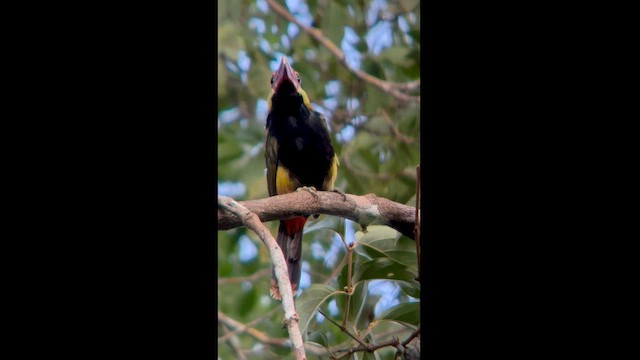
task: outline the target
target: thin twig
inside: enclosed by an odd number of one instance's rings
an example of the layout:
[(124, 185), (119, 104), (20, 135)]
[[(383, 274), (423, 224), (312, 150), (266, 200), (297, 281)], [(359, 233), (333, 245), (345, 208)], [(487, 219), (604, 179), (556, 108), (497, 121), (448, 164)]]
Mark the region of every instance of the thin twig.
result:
[(234, 329), (231, 333), (226, 334), (218, 339), (218, 342), (222, 342), (226, 340), (227, 337), (235, 335), (243, 332), (247, 329), (254, 326), (265, 318), (269, 317), (270, 316), (279, 309), (276, 306), (275, 308), (262, 315), (261, 316), (242, 326)]
[(418, 326), (416, 330), (401, 344), (404, 347), (406, 347), (414, 338), (420, 334), (420, 326)]
[(322, 310), (318, 309), (318, 312), (322, 315), (330, 322), (336, 326), (343, 332), (356, 341), (362, 346), (366, 346), (366, 344), (356, 336), (351, 333), (346, 327), (342, 326), (334, 321), (325, 314)]
[[(235, 353), (238, 360), (246, 360), (246, 357), (242, 350), (238, 347), (239, 341), (236, 336), (230, 336), (227, 341), (227, 343)], [(227, 325), (225, 324), (222, 325), (223, 332), (225, 332), (225, 334), (229, 334), (229, 330)]]
[[(290, 340), (285, 338), (272, 338), (263, 332), (251, 327), (247, 327), (246, 325), (239, 322), (231, 318), (222, 312), (218, 310), (218, 320), (224, 323), (233, 329), (238, 329), (242, 328), (246, 330), (243, 331), (248, 334), (260, 342), (265, 344), (274, 345), (282, 347), (288, 347), (290, 343)], [(220, 338), (218, 341), (220, 342)]]
[(392, 131), (394, 138), (395, 138), (400, 141), (407, 144), (411, 144), (414, 143), (414, 139), (405, 135), (399, 131), (396, 124), (392, 121), (387, 112), (383, 110), (380, 111), (382, 118)]
[(379, 88), (384, 92), (391, 95), (400, 100), (405, 101), (409, 101), (420, 102), (420, 96), (414, 96), (405, 94), (399, 91), (399, 89), (412, 88), (416, 88), (415, 81), (410, 82), (409, 85), (385, 81), (371, 75), (359, 69), (353, 68), (347, 63), (345, 55), (342, 50), (323, 34), (321, 30), (304, 25), (297, 19), (286, 9), (274, 0), (266, 0), (270, 7), (278, 14), (290, 22), (294, 23), (320, 43), (337, 58), (338, 61), (348, 70), (360, 79)]
[(370, 343), (358, 346), (352, 347), (348, 349), (341, 350), (340, 352), (347, 352), (337, 359), (342, 359), (347, 357), (356, 352), (369, 352), (371, 353), (378, 349), (385, 347), (391, 346), (396, 348), (400, 343), (397, 337), (393, 337), (393, 338), (376, 344)]
[(347, 248), (348, 265), (347, 284), (347, 290), (346, 288), (347, 296), (347, 300), (345, 305), (345, 309), (343, 317), (343, 321), (342, 328), (346, 328), (346, 325), (348, 318), (350, 307), (350, 301), (353, 293), (352, 282), (351, 284), (352, 276), (352, 264), (354, 244), (350, 244)]
[(265, 268), (251, 275), (243, 277), (232, 277), (218, 278), (218, 285), (237, 284), (246, 281), (254, 282), (262, 277), (268, 275), (272, 269)]

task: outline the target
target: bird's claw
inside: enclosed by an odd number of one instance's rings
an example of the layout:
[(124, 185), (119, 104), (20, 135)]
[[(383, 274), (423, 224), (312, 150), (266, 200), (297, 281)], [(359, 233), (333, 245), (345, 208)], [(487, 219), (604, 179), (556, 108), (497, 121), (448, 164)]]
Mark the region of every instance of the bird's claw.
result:
[(313, 195), (317, 200), (319, 198), (316, 188), (312, 186), (308, 187), (307, 186), (303, 186), (296, 189), (296, 192), (302, 191), (306, 191)]
[(343, 196), (343, 201), (347, 201), (347, 199), (346, 194), (339, 188), (335, 187), (331, 190), (329, 191), (335, 192)]

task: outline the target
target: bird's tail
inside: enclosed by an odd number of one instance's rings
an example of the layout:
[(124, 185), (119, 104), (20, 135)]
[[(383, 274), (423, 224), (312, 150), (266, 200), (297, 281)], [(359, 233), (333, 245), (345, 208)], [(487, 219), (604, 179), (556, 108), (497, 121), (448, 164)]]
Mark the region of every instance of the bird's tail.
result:
[[(287, 264), (288, 275), (291, 282), (292, 292), (294, 296), (297, 291), (301, 275), (301, 259), (302, 237), (304, 225), (307, 221), (307, 217), (298, 217), (293, 219), (280, 221), (276, 240), (279, 246), (282, 251)], [(272, 266), (272, 275), (270, 287), (270, 293), (273, 298), (277, 300), (281, 300), (281, 296), (275, 274), (275, 270)]]

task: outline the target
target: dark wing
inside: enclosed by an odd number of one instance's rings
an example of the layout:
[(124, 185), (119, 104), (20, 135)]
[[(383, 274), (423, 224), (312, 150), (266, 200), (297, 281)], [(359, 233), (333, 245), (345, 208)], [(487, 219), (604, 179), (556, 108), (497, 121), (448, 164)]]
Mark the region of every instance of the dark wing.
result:
[(277, 195), (276, 184), (276, 175), (278, 164), (278, 143), (275, 137), (268, 134), (265, 146), (265, 155), (267, 174), (267, 180), (269, 196)]

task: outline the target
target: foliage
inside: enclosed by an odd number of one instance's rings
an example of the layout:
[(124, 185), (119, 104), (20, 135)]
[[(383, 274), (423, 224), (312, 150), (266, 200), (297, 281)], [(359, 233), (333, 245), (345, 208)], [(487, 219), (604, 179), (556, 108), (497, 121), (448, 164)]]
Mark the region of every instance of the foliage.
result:
[[(398, 202), (411, 204), (415, 199), (415, 168), (419, 161), (419, 103), (401, 101), (353, 75), (322, 45), (297, 26), (289, 23), (270, 8), (265, 0), (218, 1), (218, 187), (220, 193), (241, 200), (267, 197), (264, 155), (266, 105), (270, 76), (281, 56), (286, 55), (302, 79), (302, 85), (317, 110), (325, 114), (341, 164), (336, 183), (344, 192), (356, 194), (374, 193)], [(307, 342), (329, 347), (332, 351), (351, 347), (358, 344), (314, 310), (318, 309), (341, 325), (348, 302), (347, 329), (371, 341), (385, 340), (391, 334), (403, 340), (418, 326), (420, 285), (415, 280), (417, 273), (415, 243), (386, 226), (369, 226), (367, 234), (357, 230), (359, 225), (337, 218), (322, 216), (317, 220), (308, 222), (304, 234), (302, 292), (296, 300), (296, 307), (302, 319), (300, 325)], [(385, 81), (397, 83), (411, 82), (420, 78), (419, 1), (364, 0), (353, 2), (338, 0), (286, 1), (285, 7), (302, 23), (316, 27), (346, 53), (347, 63)], [(256, 321), (251, 327), (274, 339), (287, 339), (287, 332), (282, 327), (281, 305), (269, 297), (270, 261), (267, 251), (255, 234), (244, 228), (218, 232), (219, 311), (244, 324)], [(219, 359), (235, 359), (240, 348), (248, 359), (291, 358), (288, 347), (268, 344), (242, 332), (219, 344)], [(384, 359), (392, 359), (396, 349), (384, 348), (366, 356)], [(347, 244), (354, 244), (352, 254), (352, 274), (348, 278)], [(220, 338), (231, 330), (227, 325), (218, 325)], [(266, 223), (275, 235), (278, 222)], [(351, 295), (345, 293), (349, 280), (354, 289)], [(307, 350), (308, 359), (319, 358)], [(355, 358), (363, 358), (365, 353), (358, 353)]]

